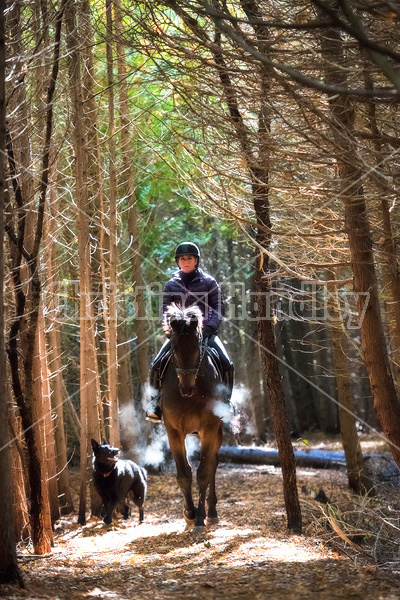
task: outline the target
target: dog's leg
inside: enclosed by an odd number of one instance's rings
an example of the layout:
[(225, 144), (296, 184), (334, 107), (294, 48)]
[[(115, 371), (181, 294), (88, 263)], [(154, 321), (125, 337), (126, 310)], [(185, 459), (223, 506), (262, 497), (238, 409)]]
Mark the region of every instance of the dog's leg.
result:
[(104, 523), (107, 524), (111, 524), (112, 520), (113, 513), (117, 503), (117, 499), (114, 499), (110, 501), (106, 507), (106, 513), (104, 519)]
[(143, 506), (146, 494), (147, 488), (146, 482), (147, 476), (145, 471), (139, 467), (139, 468), (135, 475), (133, 483), (131, 487), (131, 498), (139, 510), (139, 525), (143, 522), (144, 513), (143, 512)]

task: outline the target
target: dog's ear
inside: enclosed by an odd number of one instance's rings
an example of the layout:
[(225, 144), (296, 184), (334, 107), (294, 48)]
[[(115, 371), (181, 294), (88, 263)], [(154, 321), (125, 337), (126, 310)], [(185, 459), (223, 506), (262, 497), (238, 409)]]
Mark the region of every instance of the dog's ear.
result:
[(107, 439), (106, 441), (103, 437), (102, 441), (102, 445), (108, 445)]
[(91, 440), (92, 448), (94, 452), (96, 452), (99, 446), (99, 444), (96, 440), (92, 439)]

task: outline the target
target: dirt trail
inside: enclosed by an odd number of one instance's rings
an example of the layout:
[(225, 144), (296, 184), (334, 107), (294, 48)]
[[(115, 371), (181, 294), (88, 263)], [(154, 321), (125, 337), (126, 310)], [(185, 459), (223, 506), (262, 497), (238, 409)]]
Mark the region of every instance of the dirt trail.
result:
[(323, 600), (351, 598), (388, 599), (400, 598), (400, 569), (378, 568), (350, 550), (347, 557), (334, 550), (335, 533), (330, 532), (323, 539), (315, 537), (315, 521), (306, 506), (315, 502), (304, 490), (323, 488), (333, 503), (347, 486), (344, 474), (306, 469), (298, 470), (298, 480), (305, 517), (304, 536), (291, 536), (286, 532), (280, 468), (269, 467), (220, 465), (217, 476), (220, 524), (198, 534), (186, 531), (182, 515), (182, 501), (173, 470), (159, 476), (149, 475), (149, 491), (145, 511), (145, 522), (138, 526), (136, 510), (129, 522), (118, 520), (107, 528), (101, 521), (92, 520), (84, 527), (77, 526), (75, 519), (63, 519), (56, 533), (52, 555), (44, 558), (31, 557), (27, 551), (20, 550), (20, 562), (27, 590), (11, 586), (0, 587), (0, 596), (11, 599), (59, 599), (72, 600), (111, 599), (120, 600), (138, 598), (153, 600), (234, 599), (246, 600), (295, 598), (299, 600), (309, 600), (310, 596)]

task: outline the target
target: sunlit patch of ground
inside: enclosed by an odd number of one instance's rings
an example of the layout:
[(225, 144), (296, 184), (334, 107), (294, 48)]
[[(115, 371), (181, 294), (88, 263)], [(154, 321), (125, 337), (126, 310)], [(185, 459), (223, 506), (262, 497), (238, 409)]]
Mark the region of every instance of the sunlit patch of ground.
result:
[[(393, 569), (390, 575), (350, 552), (348, 556), (341, 554), (315, 534), (309, 511), (304, 511), (304, 536), (290, 535), (287, 530), (280, 469), (276, 467), (220, 465), (217, 478), (218, 508), (221, 522), (207, 530), (186, 530), (182, 515), (183, 503), (172, 468), (160, 476), (150, 475), (144, 523), (138, 526), (138, 514), (133, 507), (131, 520), (115, 519), (111, 526), (105, 526), (101, 520), (92, 519), (83, 527), (76, 525), (76, 517), (63, 519), (55, 535), (55, 547), (50, 556), (42, 558), (30, 556), (28, 550), (20, 549), (20, 562), (27, 589), (20, 590), (14, 586), (0, 587), (0, 594), (5, 598), (37, 600), (96, 600), (100, 599), (121, 600), (136, 598), (147, 600), (204, 600), (244, 600), (285, 599), (308, 600), (312, 597), (324, 600), (352, 598), (392, 599), (400, 597), (400, 575)], [(298, 469), (298, 484), (302, 506), (315, 502), (309, 494), (311, 488), (323, 489), (333, 504), (339, 503), (347, 485), (344, 472)]]
[[(341, 436), (338, 434), (328, 436), (322, 433), (313, 433), (308, 436), (307, 433), (295, 440), (292, 440), (293, 447), (298, 450), (317, 449), (332, 451), (343, 451)], [(390, 453), (389, 446), (384, 435), (377, 432), (360, 434), (359, 438), (362, 450), (365, 453)]]

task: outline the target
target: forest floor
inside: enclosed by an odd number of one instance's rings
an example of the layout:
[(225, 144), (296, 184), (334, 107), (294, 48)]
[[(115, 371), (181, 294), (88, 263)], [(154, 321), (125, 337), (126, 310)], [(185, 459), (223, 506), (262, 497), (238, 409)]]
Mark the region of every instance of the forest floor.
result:
[[(307, 600), (311, 597), (323, 600), (351, 598), (388, 599), (400, 598), (400, 556), (396, 544), (389, 551), (384, 539), (382, 549), (377, 538), (351, 536), (343, 527), (341, 519), (344, 514), (356, 512), (353, 497), (348, 493), (346, 473), (332, 470), (298, 469), (297, 473), (304, 528), (304, 535), (290, 535), (287, 529), (283, 496), (281, 470), (275, 467), (220, 464), (217, 475), (219, 523), (199, 533), (185, 530), (182, 499), (176, 483), (174, 467), (168, 467), (161, 475), (149, 475), (144, 524), (139, 525), (136, 508), (127, 522), (115, 517), (113, 525), (105, 526), (101, 520), (91, 518), (83, 528), (76, 523), (76, 517), (63, 517), (56, 527), (54, 547), (50, 555), (43, 557), (34, 556), (29, 548), (19, 548), (19, 562), (26, 588), (0, 586), (0, 597), (12, 599), (121, 600), (133, 598), (148, 600), (203, 600), (256, 600), (265, 598)], [(398, 527), (400, 506), (397, 494), (373, 499), (375, 513), (390, 504)], [(317, 502), (315, 495), (321, 488), (329, 499), (329, 504)], [(370, 511), (371, 505), (357, 504), (358, 515)], [(335, 443), (323, 449), (340, 449)], [(328, 521), (333, 513), (336, 519)]]

